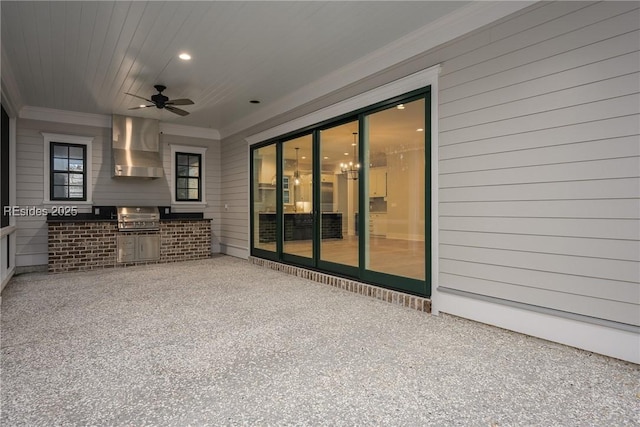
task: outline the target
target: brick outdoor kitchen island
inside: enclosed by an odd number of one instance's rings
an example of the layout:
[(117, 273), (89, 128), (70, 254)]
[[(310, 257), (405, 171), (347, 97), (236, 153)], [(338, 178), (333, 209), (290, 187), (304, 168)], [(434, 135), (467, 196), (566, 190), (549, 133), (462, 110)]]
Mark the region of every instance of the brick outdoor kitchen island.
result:
[[(119, 231), (116, 220), (100, 219), (81, 219), (63, 218), (59, 219), (50, 217), (47, 221), (48, 227), (48, 271), (54, 273), (72, 271), (78, 271), (145, 264), (162, 263), (201, 259), (209, 257), (211, 252), (211, 220), (202, 218), (187, 218), (161, 219), (159, 231)], [(147, 259), (118, 261), (118, 240), (124, 238), (134, 236), (159, 236), (159, 256), (155, 259)]]

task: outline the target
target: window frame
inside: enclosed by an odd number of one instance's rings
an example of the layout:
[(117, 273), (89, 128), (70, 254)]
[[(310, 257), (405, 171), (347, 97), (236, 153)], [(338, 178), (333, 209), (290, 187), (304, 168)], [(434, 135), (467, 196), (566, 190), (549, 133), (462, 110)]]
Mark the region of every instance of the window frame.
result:
[[(93, 178), (92, 167), (93, 160), (92, 147), (93, 137), (47, 133), (43, 132), (44, 148), (44, 191), (43, 204), (50, 204), (89, 205), (93, 204), (92, 197)], [(53, 161), (51, 149), (53, 143), (75, 146), (84, 146), (84, 183), (83, 181), (84, 194), (82, 199), (57, 198), (53, 197), (53, 172), (52, 163)]]
[[(175, 159), (176, 164), (175, 175), (175, 182), (176, 190), (183, 188), (178, 185), (180, 179), (185, 179), (189, 180), (193, 179), (197, 180), (197, 198), (190, 198), (188, 194), (192, 188), (187, 184), (187, 198), (179, 198), (178, 193), (180, 191), (176, 191), (176, 202), (200, 202), (202, 199), (202, 167), (202, 155), (198, 153), (175, 152)], [(187, 175), (180, 175), (178, 171), (181, 166), (179, 160), (179, 156), (186, 156), (188, 161), (188, 169), (191, 169), (191, 158), (197, 158), (197, 166), (198, 170), (197, 175), (193, 176), (188, 172)]]
[[(190, 146), (170, 144), (171, 152), (171, 204), (175, 206), (206, 206), (206, 155), (207, 147), (197, 146)], [(177, 154), (190, 155), (200, 155), (199, 186), (200, 200), (178, 200), (177, 197)]]
[[(53, 141), (50, 144), (50, 152), (54, 152), (53, 156), (50, 155), (50, 188), (49, 190), (50, 200), (57, 202), (62, 201), (73, 202), (86, 201), (87, 191), (87, 185), (86, 166), (87, 162), (86, 145), (80, 144), (72, 144)], [(82, 175), (82, 197), (71, 197), (70, 194), (71, 186), (70, 180), (63, 186), (68, 188), (68, 192), (69, 196), (65, 197), (55, 197), (55, 187), (57, 186), (55, 182), (55, 175), (58, 173), (66, 173), (69, 179), (71, 175)], [(66, 158), (69, 162), (66, 170), (59, 170), (55, 169), (55, 156), (55, 147), (67, 147), (67, 156)], [(70, 166), (71, 155), (68, 151), (72, 148), (80, 148), (82, 151), (82, 172), (71, 171)]]

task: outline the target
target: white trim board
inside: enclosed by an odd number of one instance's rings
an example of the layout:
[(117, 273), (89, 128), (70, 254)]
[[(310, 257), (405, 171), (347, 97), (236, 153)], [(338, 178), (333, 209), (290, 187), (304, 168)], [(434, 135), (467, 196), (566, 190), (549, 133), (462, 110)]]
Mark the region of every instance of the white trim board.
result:
[(528, 335), (552, 341), (635, 363), (640, 364), (640, 335), (632, 332), (555, 316), (510, 306), (448, 293), (438, 292), (438, 311), (447, 313)]

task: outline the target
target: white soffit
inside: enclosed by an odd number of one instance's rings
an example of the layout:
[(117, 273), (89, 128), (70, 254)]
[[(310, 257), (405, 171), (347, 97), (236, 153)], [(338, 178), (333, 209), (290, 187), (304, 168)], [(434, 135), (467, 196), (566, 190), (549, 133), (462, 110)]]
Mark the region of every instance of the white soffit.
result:
[(492, 1), (490, 2), (475, 2), (395, 41), (384, 47), (344, 67), (334, 71), (322, 78), (268, 105), (252, 114), (225, 127), (220, 130), (221, 137), (227, 137), (305, 104), (339, 89), (382, 71), (396, 64), (409, 59), (440, 45), (534, 4), (537, 1)]

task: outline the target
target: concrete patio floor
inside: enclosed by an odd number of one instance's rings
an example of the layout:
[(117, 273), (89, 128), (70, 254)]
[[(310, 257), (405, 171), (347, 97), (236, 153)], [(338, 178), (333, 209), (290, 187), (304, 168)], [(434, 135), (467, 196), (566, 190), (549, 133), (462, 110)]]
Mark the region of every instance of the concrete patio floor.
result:
[(640, 424), (640, 366), (450, 316), (433, 316), (250, 264), (244, 260), (223, 256), (199, 261), (56, 275), (33, 273), (14, 277), (1, 296), (1, 426), (175, 426), (234, 425), (537, 426), (636, 426)]

